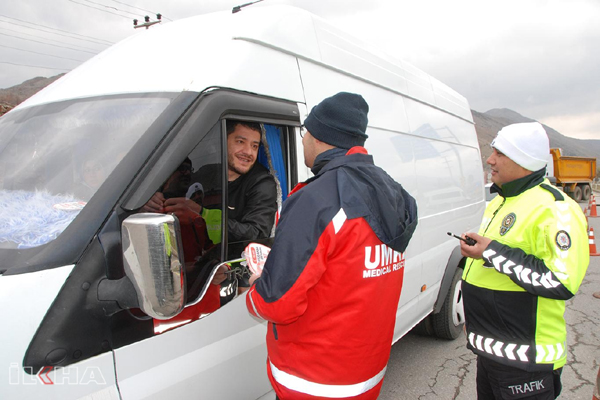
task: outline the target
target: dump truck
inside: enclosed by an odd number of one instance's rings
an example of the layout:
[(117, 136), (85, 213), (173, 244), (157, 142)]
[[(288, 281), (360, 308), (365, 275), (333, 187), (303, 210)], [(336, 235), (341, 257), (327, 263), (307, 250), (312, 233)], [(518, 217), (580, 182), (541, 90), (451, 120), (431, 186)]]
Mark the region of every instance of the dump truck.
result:
[(548, 164), (548, 176), (554, 176), (556, 185), (563, 188), (564, 192), (578, 202), (588, 200), (592, 192), (591, 184), (595, 177), (596, 173), (596, 158), (588, 157), (564, 156), (560, 148), (551, 148), (550, 152), (553, 162)]

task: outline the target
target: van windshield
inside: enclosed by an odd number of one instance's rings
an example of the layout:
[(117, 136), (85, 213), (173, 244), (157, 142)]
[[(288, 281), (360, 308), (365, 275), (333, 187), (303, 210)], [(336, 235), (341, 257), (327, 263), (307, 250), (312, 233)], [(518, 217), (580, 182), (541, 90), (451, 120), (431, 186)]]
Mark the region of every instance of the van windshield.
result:
[(0, 118), (0, 248), (31, 248), (45, 244), (57, 238), (79, 213), (123, 157), (169, 104), (172, 99), (160, 96), (140, 95), (135, 97), (118, 97), (87, 99), (37, 106), (14, 111)]

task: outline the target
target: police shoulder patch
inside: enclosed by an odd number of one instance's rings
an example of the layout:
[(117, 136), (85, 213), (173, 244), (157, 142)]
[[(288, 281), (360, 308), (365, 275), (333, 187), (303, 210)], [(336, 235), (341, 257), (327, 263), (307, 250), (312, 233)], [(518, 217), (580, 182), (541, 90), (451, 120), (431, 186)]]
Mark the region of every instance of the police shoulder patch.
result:
[(555, 241), (558, 247), (563, 251), (564, 251), (568, 250), (571, 246), (571, 239), (569, 235), (566, 231), (562, 230), (561, 230), (557, 232), (556, 236)]
[(511, 213), (507, 215), (506, 215), (502, 221), (500, 228), (500, 235), (503, 236), (510, 230), (516, 221), (516, 215), (515, 213)]

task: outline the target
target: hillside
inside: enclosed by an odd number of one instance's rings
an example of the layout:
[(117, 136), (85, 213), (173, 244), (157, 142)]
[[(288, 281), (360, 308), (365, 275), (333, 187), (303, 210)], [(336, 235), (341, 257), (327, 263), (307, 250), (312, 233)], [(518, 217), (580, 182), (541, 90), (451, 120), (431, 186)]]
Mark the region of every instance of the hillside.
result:
[(64, 75), (63, 73), (49, 78), (39, 77), (33, 78), (13, 87), (4, 89), (0, 89), (0, 116), (4, 114), (22, 102)]
[[(483, 113), (473, 110), (472, 112), (482, 156), (484, 170), (487, 166), (484, 161), (488, 158), (492, 151), (489, 145), (500, 129), (505, 126), (513, 123), (528, 122), (536, 121), (509, 109), (493, 109)], [(561, 148), (565, 156), (597, 157), (600, 152), (600, 140), (584, 140), (567, 137), (548, 126), (543, 124), (549, 138), (551, 148)]]

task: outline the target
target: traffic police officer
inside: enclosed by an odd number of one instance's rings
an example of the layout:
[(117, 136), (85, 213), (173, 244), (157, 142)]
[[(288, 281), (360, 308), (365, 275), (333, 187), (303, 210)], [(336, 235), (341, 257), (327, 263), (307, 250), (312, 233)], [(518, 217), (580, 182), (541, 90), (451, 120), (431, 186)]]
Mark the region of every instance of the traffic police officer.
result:
[(486, 162), (491, 166), (493, 186), (492, 190), (499, 193), (486, 208), (479, 232), (465, 234), (477, 242), (473, 247), (461, 241), (462, 255), (468, 257), (463, 274), (463, 290), (468, 346), (478, 357), (477, 368), (477, 390), (479, 399), (555, 399), (561, 391), (560, 375), (567, 358), (566, 325), (564, 317), (565, 301), (574, 296), (582, 281), (589, 263), (589, 251), (586, 220), (579, 205), (549, 183), (545, 176), (546, 164), (549, 157), (549, 140), (541, 124), (533, 122), (509, 125), (501, 130), (491, 144), (493, 152)]

